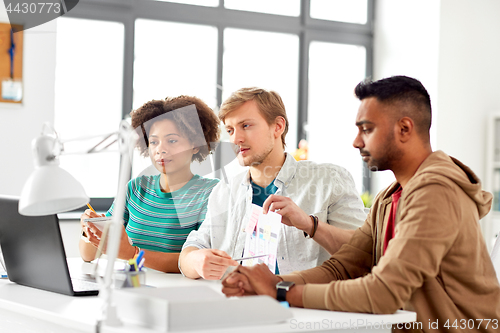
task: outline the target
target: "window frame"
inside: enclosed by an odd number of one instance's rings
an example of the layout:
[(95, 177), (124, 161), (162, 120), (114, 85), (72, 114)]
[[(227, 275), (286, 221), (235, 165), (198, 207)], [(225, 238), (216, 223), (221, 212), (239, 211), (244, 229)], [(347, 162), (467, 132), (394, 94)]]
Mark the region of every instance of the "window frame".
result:
[[(68, 17), (120, 22), (124, 25), (124, 52), (122, 118), (126, 118), (132, 109), (133, 97), (133, 80), (135, 19), (145, 19), (214, 26), (218, 30), (217, 61), (217, 75), (216, 82), (217, 86), (222, 86), (223, 66), (224, 28), (232, 28), (294, 34), (299, 37), (298, 99), (297, 132), (297, 140), (307, 139), (306, 129), (303, 125), (307, 123), (308, 105), (308, 89), (309, 47), (311, 42), (316, 41), (358, 45), (366, 47), (366, 77), (372, 76), (373, 70), (373, 28), (375, 0), (368, 0), (367, 24), (359, 24), (315, 19), (310, 17), (310, 0), (301, 0), (301, 14), (297, 17), (233, 10), (224, 7), (224, 0), (219, 0), (219, 7), (209, 7), (151, 0), (80, 0), (77, 6), (66, 15)], [(95, 209), (102, 211), (108, 210), (113, 198), (92, 198), (91, 202)], [(365, 166), (363, 174), (363, 192), (371, 190), (370, 174)], [(222, 104), (222, 93), (221, 89), (216, 88), (217, 105)], [(216, 170), (220, 164), (216, 159), (215, 164)]]

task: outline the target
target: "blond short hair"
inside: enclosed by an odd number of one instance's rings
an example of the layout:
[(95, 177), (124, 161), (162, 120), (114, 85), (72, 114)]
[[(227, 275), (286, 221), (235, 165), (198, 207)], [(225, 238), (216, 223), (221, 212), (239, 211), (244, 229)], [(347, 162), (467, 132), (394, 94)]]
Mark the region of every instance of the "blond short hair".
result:
[(227, 115), (239, 108), (245, 103), (252, 100), (256, 103), (261, 114), (269, 125), (271, 125), (275, 123), (277, 117), (283, 117), (285, 121), (285, 127), (281, 137), (283, 148), (285, 147), (285, 137), (288, 131), (289, 123), (288, 121), (284, 104), (280, 96), (277, 92), (255, 87), (251, 87), (247, 88), (242, 88), (232, 93), (230, 97), (223, 102), (218, 115), (221, 121), (224, 122)]

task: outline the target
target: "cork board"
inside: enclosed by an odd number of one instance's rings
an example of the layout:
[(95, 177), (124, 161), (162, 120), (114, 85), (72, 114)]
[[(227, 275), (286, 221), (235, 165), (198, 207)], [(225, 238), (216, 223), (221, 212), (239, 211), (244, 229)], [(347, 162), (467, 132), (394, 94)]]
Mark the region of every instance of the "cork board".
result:
[[(4, 95), (2, 91), (3, 81), (11, 79), (11, 61), (9, 51), (11, 47), (11, 25), (8, 23), (0, 23), (0, 80), (2, 84), (0, 84), (0, 103), (7, 103), (22, 104), (22, 96), (20, 100), (3, 99)], [(13, 33), (14, 43), (15, 44), (14, 55), (13, 81), (16, 82), (22, 86), (22, 81), (23, 75), (22, 71), (23, 67), (23, 31)]]

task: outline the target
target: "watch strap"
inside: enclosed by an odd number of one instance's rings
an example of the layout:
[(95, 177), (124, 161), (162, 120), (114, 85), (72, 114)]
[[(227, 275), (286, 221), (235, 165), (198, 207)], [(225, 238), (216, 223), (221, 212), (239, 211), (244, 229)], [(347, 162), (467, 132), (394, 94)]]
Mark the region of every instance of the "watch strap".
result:
[(284, 288), (277, 288), (277, 300), (281, 302), (287, 301), (286, 300), (286, 296), (287, 290)]

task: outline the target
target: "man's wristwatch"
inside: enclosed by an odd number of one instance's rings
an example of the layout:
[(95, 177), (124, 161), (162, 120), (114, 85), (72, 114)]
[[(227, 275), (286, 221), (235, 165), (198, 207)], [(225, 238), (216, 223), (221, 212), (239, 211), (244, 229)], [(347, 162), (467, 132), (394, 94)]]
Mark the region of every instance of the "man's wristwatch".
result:
[(286, 300), (286, 294), (295, 284), (294, 282), (288, 281), (280, 281), (280, 282), (276, 284), (277, 292), (277, 300), (281, 302), (287, 301)]

